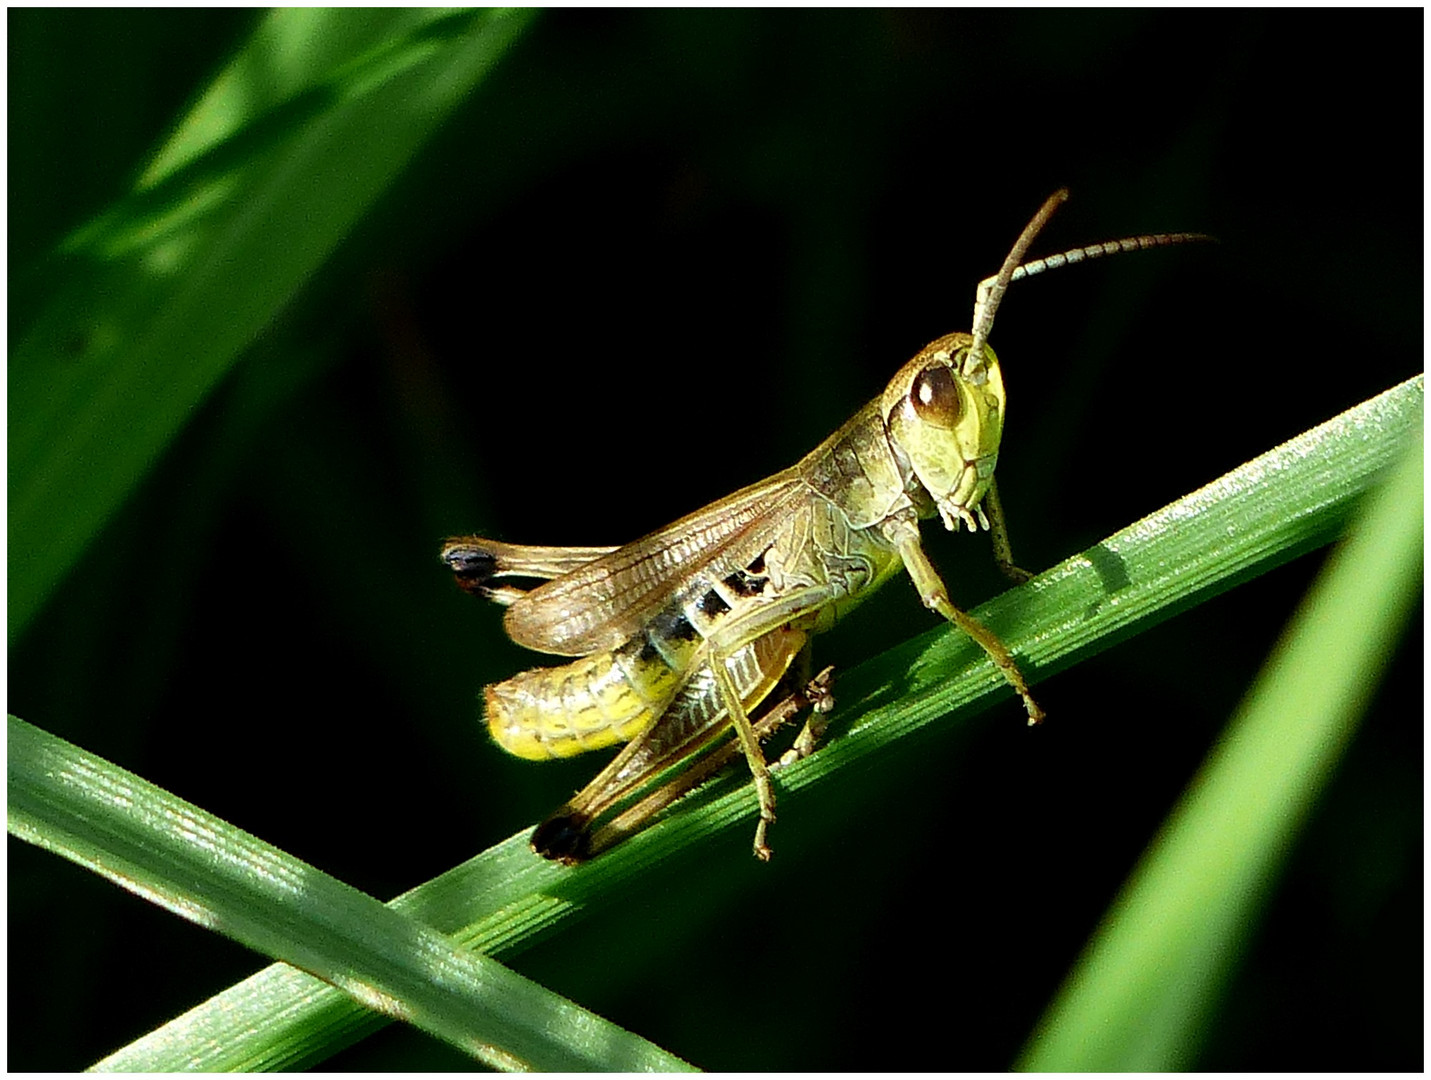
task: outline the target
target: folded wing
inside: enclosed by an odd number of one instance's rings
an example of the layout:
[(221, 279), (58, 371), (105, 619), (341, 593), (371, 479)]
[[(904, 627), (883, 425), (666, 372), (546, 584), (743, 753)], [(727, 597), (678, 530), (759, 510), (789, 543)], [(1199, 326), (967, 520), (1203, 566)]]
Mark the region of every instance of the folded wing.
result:
[(620, 547), (534, 589), (512, 602), (503, 622), (512, 641), (537, 651), (566, 656), (581, 656), (618, 647), (632, 636), (699, 572), (720, 579), (746, 567), (769, 546), (788, 512), (808, 496), (808, 489), (796, 469), (791, 469), (737, 492), (635, 542)]

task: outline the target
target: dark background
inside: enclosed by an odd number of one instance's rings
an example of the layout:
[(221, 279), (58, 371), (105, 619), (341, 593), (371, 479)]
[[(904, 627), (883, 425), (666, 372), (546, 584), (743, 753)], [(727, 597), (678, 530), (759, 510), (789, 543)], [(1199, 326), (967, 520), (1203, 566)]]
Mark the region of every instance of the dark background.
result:
[[(1146, 231), (1206, 230), (1222, 244), (1128, 257), (1014, 285), (995, 331), (1012, 405), (999, 474), (1019, 561), (1040, 570), (1421, 368), (1422, 16), (1420, 12), (547, 12), (211, 400), (10, 655), (9, 708), (384, 899), (427, 879), (536, 820), (597, 769), (591, 760), (539, 767), (502, 756), (477, 723), (476, 691), (531, 660), (500, 637), (498, 613), (456, 592), (434, 558), (444, 535), (472, 531), (538, 543), (622, 543), (795, 460), (851, 414), (926, 340), (968, 324), (976, 280), (993, 272), (1031, 212), (1058, 185), (1073, 191), (1035, 253)], [(926, 735), (782, 814), (777, 863), (756, 866), (744, 833), (704, 852), (513, 965), (703, 1067), (723, 1069), (1005, 1069), (1146, 843), (1234, 709), (1321, 561), (1315, 554), (1242, 587), (1041, 685), (1050, 723), (1030, 736), (1012, 695), (967, 733)], [(1293, 852), (1197, 1064), (1203, 1069), (1418, 1069), (1422, 1068), (1422, 648), (1418, 617), (1349, 754)], [(24, 267), (116, 195), (258, 18), (256, 12), (10, 12), (10, 268)], [(9, 845), (10, 1067), (78, 1069), (262, 965), (261, 958), (13, 840)], [(905, 583), (897, 583), (821, 644), (820, 659), (847, 666), (932, 624)], [(462, 1067), (456, 1053), (396, 1026), (331, 1063), (344, 1069)], [(983, 543), (938, 536), (930, 547), (958, 601), (972, 607), (1001, 588)]]

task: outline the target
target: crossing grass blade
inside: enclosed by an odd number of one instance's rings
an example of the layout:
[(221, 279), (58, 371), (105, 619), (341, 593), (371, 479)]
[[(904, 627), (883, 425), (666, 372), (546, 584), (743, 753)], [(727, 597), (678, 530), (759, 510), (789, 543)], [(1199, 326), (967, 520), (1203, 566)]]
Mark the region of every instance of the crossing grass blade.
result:
[[(495, 1068), (552, 1071), (599, 1069), (672, 1071), (687, 1067), (677, 1058), (510, 971), (485, 955), (460, 948), (436, 931), (115, 766), (12, 716), (8, 722), (8, 828), (15, 835), (74, 861), (174, 913), (319, 976), (358, 1007), (405, 1020)], [(154, 1071), (176, 1066), (163, 1052), (129, 1057), (126, 1067)], [(194, 1069), (197, 1055), (189, 1054), (182, 1066)]]

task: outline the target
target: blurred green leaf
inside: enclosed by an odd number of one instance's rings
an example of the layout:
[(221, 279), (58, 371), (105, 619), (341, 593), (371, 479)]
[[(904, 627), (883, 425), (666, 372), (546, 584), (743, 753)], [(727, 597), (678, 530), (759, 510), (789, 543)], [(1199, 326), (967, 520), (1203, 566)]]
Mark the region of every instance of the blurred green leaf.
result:
[(56, 281), (51, 298), (11, 351), (9, 391), (9, 632), (12, 643), (192, 413), (255, 338), (275, 319), (436, 128), (505, 53), (531, 19), (530, 12), (439, 12), (416, 9), (304, 9), (274, 10), (178, 126), (126, 197), (66, 238), (48, 272)]
[(1352, 534), (1324, 568), (1239, 711), (1129, 880), (1026, 1047), (1019, 1067), (1035, 1071), (1076, 1072), (1172, 1071), (1193, 1067), (1219, 992), (1235, 969), (1293, 840), (1344, 753), (1419, 595), (1423, 533), (1423, 451), (1419, 429), (1402, 438), (1403, 460), (1359, 517)]
[[(69, 859), (183, 917), (320, 976), (359, 1005), (407, 1021), (496, 1067), (565, 1071), (583, 1069), (668, 1071), (686, 1067), (680, 1060), (525, 979), (483, 955), (458, 948), (435, 931), (112, 764), (11, 716), (8, 722), (8, 826), (10, 833)], [(164, 1046), (151, 1046), (151, 1055), (130, 1055), (126, 1067), (156, 1072), (170, 1065)], [(265, 1034), (281, 1046), (281, 1031)]]
[[(1420, 422), (1424, 381), (1418, 376), (1274, 449), (975, 611), (1010, 646), (1034, 681), (1339, 535), (1352, 511)], [(753, 829), (755, 797), (739, 776), (689, 796), (665, 819), (588, 864), (569, 870), (539, 859), (527, 848), (525, 831), (392, 902), (394, 907), (477, 950), (510, 957), (641, 879), (653, 866), (728, 831)], [(965, 721), (1009, 690), (979, 649), (956, 631), (938, 630), (912, 640), (841, 676), (836, 685), (838, 734), (815, 755), (780, 773), (781, 806), (798, 806), (802, 791), (923, 727)], [(311, 977), (280, 964), (268, 967), (100, 1063), (106, 1067), (235, 1069), (281, 1048), (282, 1064), (309, 1064), (383, 1022)]]

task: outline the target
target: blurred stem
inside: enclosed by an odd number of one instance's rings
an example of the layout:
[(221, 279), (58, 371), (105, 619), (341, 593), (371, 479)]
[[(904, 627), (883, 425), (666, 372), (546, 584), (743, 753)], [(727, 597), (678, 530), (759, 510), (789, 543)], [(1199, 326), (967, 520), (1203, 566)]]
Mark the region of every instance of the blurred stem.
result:
[[(1019, 1067), (1033, 1071), (1159, 1071), (1185, 1069), (1193, 1064), (1219, 993), (1236, 967), (1288, 851), (1353, 735), (1421, 593), (1423, 444), (1418, 430), (1409, 440), (1401, 462), (1312, 587), (1228, 729), (1123, 890), (1025, 1048)], [(1387, 716), (1389, 722), (1415, 722), (1417, 717)]]

